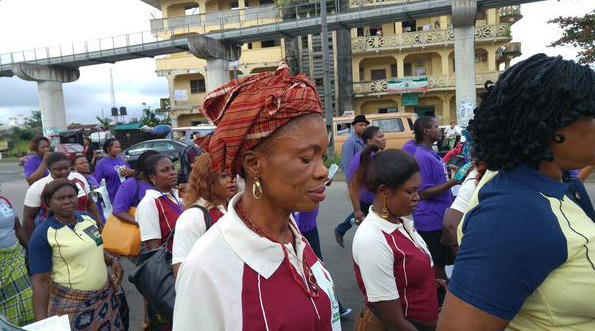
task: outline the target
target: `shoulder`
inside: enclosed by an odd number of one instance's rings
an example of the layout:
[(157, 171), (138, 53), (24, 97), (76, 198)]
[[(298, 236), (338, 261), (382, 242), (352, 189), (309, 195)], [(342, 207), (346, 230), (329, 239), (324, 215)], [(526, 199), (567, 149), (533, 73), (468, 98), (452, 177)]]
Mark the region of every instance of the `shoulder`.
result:
[(51, 218), (49, 218), (42, 222), (37, 226), (35, 228), (31, 236), (29, 248), (31, 251), (32, 247), (37, 247), (39, 246), (35, 246), (35, 243), (39, 244), (42, 243), (47, 243), (47, 234), (52, 224)]
[(68, 177), (68, 179), (73, 180), (77, 180), (83, 183), (87, 183), (87, 182), (86, 178), (82, 175), (76, 172), (71, 172)]
[(355, 255), (356, 251), (363, 252), (367, 251), (375, 247), (378, 248), (387, 248), (385, 236), (383, 232), (370, 218), (371, 217), (366, 217), (359, 227), (357, 229), (353, 241), (353, 250)]
[(185, 229), (196, 226), (201, 223), (204, 223), (204, 215), (203, 211), (199, 208), (195, 207), (190, 207), (183, 212), (179, 217), (176, 223), (176, 228), (181, 227), (179, 228)]
[(230, 264), (238, 263), (243, 265), (243, 261), (237, 256), (221, 232), (218, 226), (221, 222), (217, 222), (210, 230), (205, 232), (193, 246), (184, 262), (186, 268), (204, 272), (208, 271), (209, 274), (216, 275), (220, 275), (220, 272), (228, 272), (227, 269)]

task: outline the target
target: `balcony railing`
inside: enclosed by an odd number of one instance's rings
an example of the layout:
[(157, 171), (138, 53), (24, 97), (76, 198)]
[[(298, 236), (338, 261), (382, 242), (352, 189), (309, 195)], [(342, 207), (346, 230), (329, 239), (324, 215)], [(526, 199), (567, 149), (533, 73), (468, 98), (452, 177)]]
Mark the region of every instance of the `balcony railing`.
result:
[(498, 8), (498, 15), (500, 18), (500, 22), (510, 23), (510, 24), (514, 23), (520, 19), (522, 18), (521, 10), (520, 9), (520, 5), (515, 5), (517, 6), (510, 6), (502, 7)]
[(350, 8), (357, 7), (379, 6), (389, 4), (393, 4), (410, 3), (420, 1), (424, 1), (422, 0), (350, 0)]
[(519, 42), (512, 42), (503, 46), (497, 50), (497, 55), (499, 61), (503, 58), (513, 58), (522, 55), (521, 48), (521, 43)]
[[(353, 82), (353, 91), (356, 96), (375, 95), (382, 95), (388, 93), (388, 85), (387, 80), (376, 80), (378, 81), (360, 82)], [(437, 90), (451, 90), (455, 88), (456, 85), (454, 73), (447, 75), (433, 75), (427, 76), (428, 80), (428, 91)], [(487, 72), (485, 73), (480, 73), (476, 74), (476, 85), (481, 88), (488, 79), (494, 82), (498, 79), (500, 72)]]
[[(454, 43), (454, 29), (444, 29), (442, 30), (436, 30), (409, 32), (394, 35), (384, 36), (358, 37), (352, 39), (352, 51), (356, 53), (367, 52), (374, 52), (386, 50), (391, 50), (403, 48), (438, 45), (441, 46)], [(481, 41), (510, 40), (510, 24), (498, 24), (494, 25), (479, 26), (475, 28), (475, 40), (481, 42)]]
[(150, 20), (151, 31), (154, 33), (162, 32), (168, 30), (184, 29), (201, 27), (206, 28), (218, 27), (230, 24), (237, 24), (250, 21), (258, 22), (270, 20), (274, 20), (280, 17), (281, 13), (279, 9), (274, 5), (266, 5), (252, 8), (242, 8), (234, 10), (219, 11), (201, 14), (155, 19)]

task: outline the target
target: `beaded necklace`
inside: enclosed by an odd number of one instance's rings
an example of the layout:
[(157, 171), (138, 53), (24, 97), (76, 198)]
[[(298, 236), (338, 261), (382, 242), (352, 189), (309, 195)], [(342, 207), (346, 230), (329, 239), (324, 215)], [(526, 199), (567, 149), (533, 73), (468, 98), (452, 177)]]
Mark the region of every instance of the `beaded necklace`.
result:
[(319, 297), (319, 287), (315, 277), (309, 265), (306, 255), (303, 255), (303, 265), (307, 281), (305, 285), (303, 280), (295, 268), (291, 263), (288, 256), (288, 251), (284, 244), (274, 239), (252, 222), (241, 206), (241, 199), (236, 205), (236, 210), (241, 220), (252, 230), (262, 237), (264, 237), (273, 242), (278, 244), (282, 247), (284, 254), (284, 260), (288, 265), (291, 274), (292, 274), (294, 282), (296, 282), (309, 297), (315, 299)]

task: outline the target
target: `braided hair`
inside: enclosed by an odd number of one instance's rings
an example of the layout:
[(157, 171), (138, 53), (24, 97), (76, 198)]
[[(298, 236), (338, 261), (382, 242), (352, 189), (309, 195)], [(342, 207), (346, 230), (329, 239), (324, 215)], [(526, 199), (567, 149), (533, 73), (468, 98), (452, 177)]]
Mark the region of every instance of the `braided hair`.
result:
[(499, 78), (496, 84), (489, 81), (485, 84), (486, 92), (481, 95), (482, 102), (475, 110), (475, 117), (469, 124), (475, 154), (479, 160), (484, 162), (489, 170), (510, 169), (522, 164), (536, 169), (542, 161), (553, 161), (554, 157), (549, 146), (553, 141), (562, 142), (564, 137), (556, 137), (556, 131), (570, 125), (582, 116), (595, 117), (595, 73), (592, 69), (558, 57), (549, 57), (544, 54), (537, 54), (507, 69)]

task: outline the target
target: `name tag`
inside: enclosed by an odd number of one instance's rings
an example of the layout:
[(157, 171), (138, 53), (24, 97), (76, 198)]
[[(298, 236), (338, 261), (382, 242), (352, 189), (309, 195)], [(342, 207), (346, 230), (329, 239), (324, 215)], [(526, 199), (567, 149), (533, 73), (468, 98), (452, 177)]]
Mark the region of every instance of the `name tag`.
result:
[(15, 216), (14, 210), (5, 202), (1, 200), (0, 201), (0, 215), (1, 215), (6, 218), (13, 217)]
[(99, 246), (103, 244), (103, 241), (101, 237), (98, 229), (95, 225), (91, 225), (83, 230), (84, 233), (94, 240), (97, 246)]

